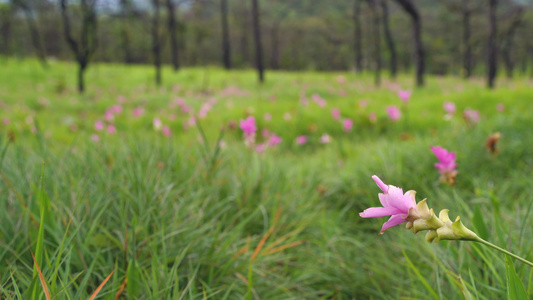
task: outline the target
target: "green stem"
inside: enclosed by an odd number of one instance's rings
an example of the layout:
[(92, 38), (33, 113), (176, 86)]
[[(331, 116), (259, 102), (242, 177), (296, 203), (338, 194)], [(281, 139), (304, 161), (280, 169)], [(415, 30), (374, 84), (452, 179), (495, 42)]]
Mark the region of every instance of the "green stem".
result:
[(474, 241), (484, 244), (508, 255), (524, 263), (529, 265), (529, 266), (533, 267), (533, 263), (523, 258), (508, 251), (493, 244), (478, 237), (478, 239)]

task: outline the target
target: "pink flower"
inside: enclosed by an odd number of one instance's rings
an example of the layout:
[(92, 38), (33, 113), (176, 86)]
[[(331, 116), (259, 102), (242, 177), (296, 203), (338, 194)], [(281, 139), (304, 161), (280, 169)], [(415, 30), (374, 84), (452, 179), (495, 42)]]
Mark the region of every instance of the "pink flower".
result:
[(353, 121), (350, 119), (344, 119), (343, 122), (343, 127), (344, 131), (348, 132), (352, 130), (353, 126)]
[(170, 137), (171, 135), (171, 131), (169, 127), (169, 126), (166, 125), (162, 127), (162, 134), (167, 137)]
[(303, 106), (307, 106), (309, 103), (309, 101), (307, 97), (303, 96), (301, 98), (300, 96), (300, 101)]
[(339, 109), (335, 108), (331, 110), (331, 113), (334, 119), (336, 120), (340, 119), (341, 114)]
[(369, 120), (371, 123), (375, 123), (377, 121), (377, 117), (376, 113), (369, 113)]
[(108, 124), (107, 131), (109, 134), (113, 134), (116, 133), (116, 127), (114, 125), (110, 124), (109, 126)]
[(389, 228), (405, 222), (409, 222), (408, 218), (411, 215), (419, 215), (416, 207), (415, 192), (413, 191), (408, 191), (404, 194), (402, 189), (394, 186), (384, 184), (375, 174), (372, 178), (383, 192), (378, 195), (381, 203), (383, 207), (372, 207), (367, 209), (360, 213), (360, 216), (364, 218), (369, 218), (391, 216), (389, 220), (383, 224), (380, 234), (382, 234)]
[(346, 82), (346, 78), (343, 76), (341, 75), (337, 77), (337, 82), (341, 84), (345, 84)]
[(138, 107), (133, 110), (133, 116), (137, 118), (137, 117), (141, 116), (144, 112), (144, 108), (142, 107)]
[(439, 173), (444, 174), (455, 171), (455, 169), (457, 166), (455, 153), (454, 152), (450, 152), (446, 149), (441, 147), (442, 146), (430, 146), (431, 149), (439, 161), (440, 162), (434, 164), (435, 168), (439, 170)]
[(475, 124), (479, 122), (480, 118), (479, 112), (476, 110), (472, 110), (468, 108), (466, 108), (463, 113), (463, 116), (467, 123), (471, 124)]
[(267, 142), (267, 145), (270, 146), (274, 146), (278, 145), (282, 142), (282, 138), (276, 135), (277, 134), (271, 134)]
[(125, 96), (121, 95), (119, 95), (117, 99), (118, 102), (122, 104), (126, 102), (126, 100)]
[(389, 117), (392, 121), (396, 121), (401, 118), (401, 113), (398, 107), (396, 106), (388, 106), (386, 110), (387, 113)]
[(10, 123), (10, 119), (8, 118), (3, 118), (2, 121), (3, 125), (8, 125)]
[(109, 110), (114, 114), (118, 114), (122, 112), (123, 110), (122, 106), (120, 105), (116, 105), (112, 106)]
[(454, 103), (452, 102), (444, 102), (443, 107), (447, 114), (452, 115), (455, 113), (456, 109), (456, 107)]
[(114, 115), (112, 111), (110, 110), (108, 110), (106, 111), (104, 116), (105, 120), (110, 121), (112, 121), (114, 119)]
[(307, 137), (303, 135), (301, 135), (296, 138), (296, 142), (298, 145), (302, 145), (306, 143), (307, 141)]
[(268, 122), (271, 121), (272, 117), (273, 116), (269, 113), (265, 113), (264, 116), (264, 120)]
[(326, 101), (319, 95), (315, 93), (315, 94), (312, 95), (312, 100), (318, 105), (323, 108), (324, 107), (326, 106)]
[(103, 121), (98, 120), (98, 121), (95, 122), (94, 125), (95, 130), (100, 131), (104, 129), (105, 127), (105, 125)]
[(450, 152), (446, 149), (439, 146), (431, 146), (430, 148), (436, 156), (439, 162), (434, 164), (435, 168), (438, 169), (441, 176), (440, 180), (447, 183), (451, 185), (455, 184), (455, 179), (458, 172), (455, 168), (459, 165), (456, 162), (456, 157), (454, 152)]
[(92, 134), (91, 136), (91, 140), (94, 142), (99, 142), (100, 140), (100, 138), (98, 134)]
[(263, 153), (266, 149), (266, 145), (264, 144), (260, 144), (255, 146), (255, 151), (258, 153)]
[(367, 100), (363, 99), (361, 100), (360, 100), (359, 104), (361, 108), (365, 108), (368, 104)]
[(406, 104), (409, 102), (411, 95), (411, 91), (405, 90), (399, 90), (397, 94), (400, 99)]
[(247, 119), (243, 120), (241, 118), (240, 123), (240, 127), (242, 131), (243, 131), (245, 136), (250, 136), (255, 135), (256, 131), (257, 131), (257, 127), (255, 122), (255, 118), (253, 116), (249, 116)]
[(153, 119), (153, 125), (155, 130), (160, 130), (162, 126), (162, 121), (158, 118), (157, 117)]
[(505, 110), (505, 105), (501, 103), (500, 102), (497, 106), (497, 110), (500, 112), (506, 111)]
[(331, 137), (327, 134), (323, 134), (320, 138), (320, 143), (325, 144), (326, 144), (330, 143), (331, 139)]
[(285, 114), (284, 112), (283, 119), (286, 121), (290, 121), (292, 117), (290, 113), (286, 112)]

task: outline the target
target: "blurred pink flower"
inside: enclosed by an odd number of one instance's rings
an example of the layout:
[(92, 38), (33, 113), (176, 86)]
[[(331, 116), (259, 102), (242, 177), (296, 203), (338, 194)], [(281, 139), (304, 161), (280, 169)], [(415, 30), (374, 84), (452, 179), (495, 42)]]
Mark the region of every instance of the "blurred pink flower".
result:
[(327, 134), (323, 134), (320, 138), (320, 143), (325, 144), (327, 144), (331, 142), (331, 137)]
[(345, 84), (346, 82), (346, 78), (344, 76), (340, 75), (337, 77), (337, 82), (341, 84)]
[(170, 137), (171, 135), (171, 131), (169, 126), (166, 125), (162, 127), (162, 134), (167, 137)]
[(138, 107), (134, 109), (133, 110), (133, 116), (137, 118), (137, 117), (141, 116), (144, 112), (145, 111), (143, 107)]
[(258, 153), (263, 153), (266, 149), (267, 148), (265, 144), (259, 144), (255, 146), (255, 151)]
[(312, 100), (318, 105), (323, 108), (324, 107), (326, 106), (326, 101), (319, 95), (315, 93), (315, 94), (312, 95)]
[(292, 117), (290, 113), (289, 112), (285, 112), (287, 113), (284, 113), (283, 118), (285, 121), (290, 121)]
[(3, 125), (8, 125), (10, 123), (10, 119), (8, 118), (3, 118), (2, 121)]
[(376, 113), (372, 113), (374, 112), (370, 113), (369, 114), (369, 119), (371, 123), (375, 123), (377, 121), (377, 117)]
[(452, 102), (444, 102), (443, 107), (447, 114), (452, 115), (456, 112), (456, 107), (454, 103)]
[(480, 118), (479, 112), (476, 110), (471, 110), (470, 108), (466, 108), (463, 113), (463, 116), (466, 122), (470, 124), (475, 124), (479, 122)]
[(263, 137), (267, 137), (270, 136), (271, 133), (270, 132), (268, 129), (263, 129), (262, 132), (261, 131)]
[(104, 116), (105, 120), (110, 121), (112, 121), (114, 119), (114, 115), (112, 111), (110, 110), (108, 110), (106, 111)]
[(113, 134), (116, 133), (116, 127), (112, 124), (111, 124), (107, 126), (107, 131), (109, 134)]
[(497, 110), (500, 112), (506, 111), (505, 110), (505, 105), (501, 103), (500, 102), (497, 106)]
[(441, 147), (442, 146), (430, 146), (431, 149), (439, 161), (439, 163), (435, 163), (434, 165), (436, 169), (438, 169), (440, 174), (444, 174), (452, 172), (454, 172), (457, 166), (455, 153), (454, 152), (450, 152), (446, 149)]
[(344, 119), (343, 122), (343, 127), (344, 131), (348, 132), (352, 130), (353, 126), (353, 121), (350, 119)]
[(296, 138), (296, 142), (298, 145), (302, 145), (306, 143), (307, 141), (307, 137), (303, 135), (301, 135)]
[(116, 105), (112, 106), (109, 110), (114, 114), (118, 114), (122, 112), (123, 110), (122, 106), (120, 105)]
[(98, 134), (92, 134), (91, 136), (91, 140), (94, 142), (99, 142), (100, 140), (100, 138)]
[(272, 95), (270, 98), (270, 102), (276, 102), (276, 98), (277, 99), (275, 95)]
[(281, 143), (283, 139), (275, 134), (271, 134), (267, 142), (267, 145), (270, 146), (275, 146)]
[(413, 221), (408, 217), (415, 215), (419, 215), (417, 210), (415, 196), (415, 191), (408, 191), (404, 194), (402, 189), (394, 186), (384, 184), (375, 174), (372, 178), (383, 192), (383, 193), (378, 194), (379, 199), (383, 207), (373, 207), (366, 209), (358, 215), (364, 218), (369, 218), (391, 216), (388, 221), (383, 224), (380, 234), (382, 234), (389, 228), (405, 222)]
[(180, 106), (181, 110), (183, 113), (187, 113), (191, 112), (191, 107), (186, 104), (184, 104)]
[(240, 123), (240, 127), (242, 131), (243, 131), (245, 136), (250, 136), (255, 135), (256, 131), (257, 131), (257, 127), (255, 122), (255, 118), (253, 116), (249, 116), (247, 119), (243, 120), (241, 118)]
[(412, 92), (407, 90), (402, 90), (400, 89), (397, 94), (400, 99), (406, 104), (409, 102)]
[(340, 89), (339, 92), (339, 96), (344, 97), (348, 94), (347, 93), (344, 89)]
[(264, 116), (264, 120), (268, 122), (271, 121), (272, 117), (273, 116), (269, 113), (265, 113)]
[(301, 96), (300, 99), (300, 101), (303, 106), (307, 106), (309, 103), (309, 101), (307, 97), (303, 96)]
[(103, 121), (97, 120), (94, 124), (94, 126), (95, 130), (100, 131), (104, 129), (105, 127), (105, 125)]
[(336, 120), (340, 119), (341, 114), (339, 109), (335, 108), (334, 107), (331, 111), (331, 113), (334, 119)]
[(388, 106), (386, 109), (386, 111), (389, 117), (392, 121), (396, 121), (401, 118), (401, 113), (398, 107), (396, 106)]
[(368, 104), (367, 100), (363, 99), (359, 101), (359, 104), (361, 108), (365, 108)]
[(161, 120), (157, 117), (153, 119), (153, 126), (155, 130), (160, 130), (162, 126), (163, 125)]
[(121, 95), (119, 95), (117, 99), (118, 102), (122, 104), (126, 102), (126, 100), (125, 96)]

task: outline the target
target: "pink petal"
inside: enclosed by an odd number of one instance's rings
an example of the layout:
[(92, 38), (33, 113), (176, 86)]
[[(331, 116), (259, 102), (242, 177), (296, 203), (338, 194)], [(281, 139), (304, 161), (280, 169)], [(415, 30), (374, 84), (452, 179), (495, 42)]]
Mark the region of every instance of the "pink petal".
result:
[(387, 216), (391, 216), (395, 214), (402, 213), (402, 212), (395, 208), (391, 207), (373, 207), (366, 209), (360, 213), (360, 217), (367, 218), (380, 217)]
[(386, 230), (389, 228), (408, 221), (404, 220), (406, 216), (400, 215), (393, 215), (388, 221), (384, 223), (380, 232), (380, 234), (383, 234), (385, 230)]
[(388, 186), (381, 181), (380, 178), (375, 175), (373, 175), (372, 178), (376, 183), (378, 186), (383, 192), (383, 193), (387, 193), (388, 189)]

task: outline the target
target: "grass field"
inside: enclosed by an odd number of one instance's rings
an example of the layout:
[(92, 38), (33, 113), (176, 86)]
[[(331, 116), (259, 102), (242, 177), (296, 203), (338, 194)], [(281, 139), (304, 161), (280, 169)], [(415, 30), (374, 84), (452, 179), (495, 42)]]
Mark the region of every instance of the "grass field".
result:
[[(46, 299), (32, 256), (33, 252), (53, 299), (88, 299), (113, 270), (113, 274), (97, 296), (101, 299), (344, 299), (512, 299), (513, 272), (504, 255), (480, 244), (458, 240), (427, 244), (422, 233), (415, 235), (401, 224), (378, 235), (385, 218), (363, 219), (358, 214), (366, 208), (379, 205), (379, 189), (370, 177), (377, 174), (385, 183), (417, 191), (417, 201), (426, 198), (435, 212), (448, 207), (452, 219), (459, 215), (466, 226), (485, 239), (532, 261), (533, 257), (531, 212), (533, 155), (532, 81), (527, 78), (501, 79), (497, 90), (487, 91), (481, 78), (464, 81), (454, 77), (429, 77), (427, 87), (414, 90), (408, 105), (402, 104), (396, 89), (412, 89), (412, 78), (406, 74), (375, 89), (371, 74), (267, 72), (265, 85), (257, 85), (254, 71), (225, 71), (214, 68), (181, 69), (177, 74), (165, 68), (162, 88), (155, 88), (151, 66), (92, 65), (87, 74), (87, 93), (80, 97), (75, 91), (75, 65), (54, 61), (46, 71), (36, 61), (0, 58), (0, 114), (1, 154), (0, 299)], [(441, 183), (430, 146), (437, 145), (456, 152), (459, 173), (454, 187)], [(254, 115), (258, 129), (255, 146), (246, 147), (239, 121)], [(517, 273), (529, 296), (533, 295), (533, 268), (514, 260)], [(282, 137), (282, 142), (259, 153), (254, 147), (264, 142), (263, 129)], [(488, 152), (484, 143), (492, 132), (502, 133), (497, 156)], [(471, 125), (461, 116), (466, 107), (480, 112), (480, 122)], [(403, 109), (399, 121), (390, 121), (385, 110), (390, 104)], [(454, 102), (458, 112), (446, 119), (443, 105), (447, 101)], [(348, 131), (343, 128), (343, 120), (351, 118), (354, 127)], [(336, 121), (330, 110), (339, 109), (342, 118)], [(302, 134), (308, 141), (301, 145), (295, 141)], [(328, 144), (320, 141), (325, 133), (331, 138)], [(375, 112), (375, 122), (368, 117)]]

